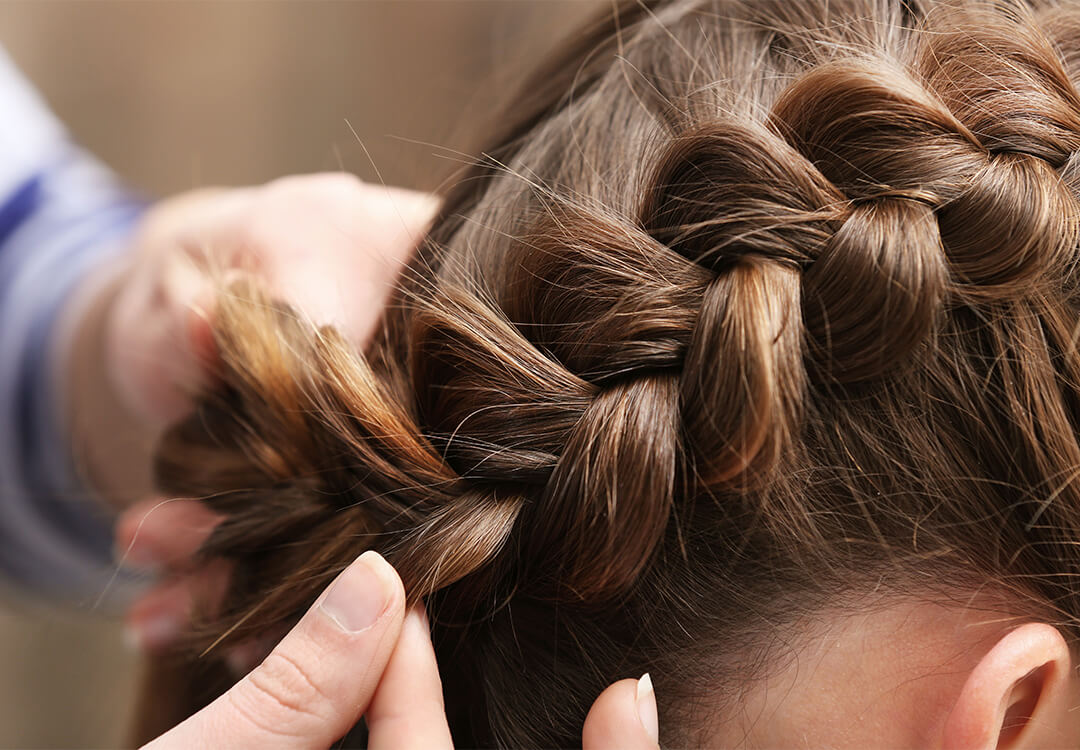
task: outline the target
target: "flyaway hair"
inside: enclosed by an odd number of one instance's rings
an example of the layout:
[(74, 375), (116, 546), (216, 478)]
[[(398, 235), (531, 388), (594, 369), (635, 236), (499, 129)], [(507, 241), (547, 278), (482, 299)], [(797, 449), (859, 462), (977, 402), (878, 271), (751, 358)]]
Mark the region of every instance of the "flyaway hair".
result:
[(998, 590), (1016, 613), (1043, 612), (1075, 642), (1080, 635), (1080, 371), (1077, 261), (1080, 251), (1080, 6), (1070, 2), (873, 0), (676, 0), (628, 3), (608, 12), (526, 83), (481, 157), (461, 175), (406, 275), (370, 351), (358, 353), (334, 329), (316, 329), (253, 287), (223, 292), (216, 332), (224, 383), (161, 440), (156, 475), (164, 493), (201, 499), (226, 518), (203, 551), (234, 563), (224, 609), (208, 618), (193, 654), (286, 629), (360, 551), (376, 548), (400, 571), (410, 597), (428, 603), (454, 740), (462, 746), (563, 747), (578, 745), (587, 707), (609, 682), (649, 671), (657, 683), (664, 744), (700, 745), (714, 721), (739, 721), (740, 692), (790, 657), (788, 635), (825, 607), (859, 609), (894, 593), (963, 599), (971, 590)]

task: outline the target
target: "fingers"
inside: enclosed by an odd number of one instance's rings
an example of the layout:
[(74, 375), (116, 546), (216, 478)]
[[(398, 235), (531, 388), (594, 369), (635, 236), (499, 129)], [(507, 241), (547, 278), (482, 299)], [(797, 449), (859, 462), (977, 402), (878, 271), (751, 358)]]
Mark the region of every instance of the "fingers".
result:
[(190, 412), (193, 396), (209, 385), (216, 365), (216, 350), (209, 345), (214, 287), (211, 279), (184, 253), (178, 251), (136, 264), (119, 287), (108, 314), (105, 342), (105, 355), (110, 379), (127, 408), (151, 428), (160, 429)]
[[(327, 174), (282, 179), (268, 186), (260, 221), (248, 224), (243, 242), (261, 259), (260, 268), (269, 291), (292, 305), (306, 319), (317, 325), (334, 325), (359, 349), (367, 347), (398, 277), (437, 211), (440, 201), (429, 194), (365, 183), (348, 176)], [(319, 253), (311, 253), (311, 247), (319, 247)]]
[(626, 679), (612, 684), (597, 698), (587, 716), (583, 730), (583, 750), (658, 750), (658, 723), (655, 697), (650, 677), (647, 673), (640, 680)]
[(192, 569), (193, 558), (221, 518), (202, 503), (188, 499), (155, 499), (135, 504), (122, 513), (115, 526), (117, 562), (122, 565), (168, 573), (170, 576), (141, 596), (128, 611), (125, 624), (129, 639), (141, 649), (156, 652), (170, 647), (188, 627), (197, 608), (213, 611), (224, 597), (230, 568), (224, 560), (217, 560), (198, 569)]
[(192, 397), (213, 382), (217, 363), (211, 335), (212, 308), (216, 290), (207, 269), (216, 266), (217, 256), (225, 252), (219, 239), (223, 229), (241, 220), (257, 193), (255, 188), (204, 188), (164, 200), (149, 210), (136, 235), (134, 248), (110, 307), (105, 334), (105, 361), (111, 383), (128, 410), (155, 431), (191, 412)]
[[(230, 564), (224, 560), (215, 560), (190, 574), (168, 579), (143, 595), (132, 605), (125, 618), (126, 635), (132, 644), (147, 652), (161, 652), (173, 646), (190, 627), (198, 613), (215, 613), (224, 599), (229, 580)], [(253, 644), (228, 660), (238, 673), (250, 670), (271, 648), (262, 644)]]
[(442, 687), (430, 635), (428, 622), (422, 607), (414, 607), (406, 617), (400, 638), (366, 715), (370, 750), (448, 750), (453, 747), (444, 709)]
[(179, 498), (175, 499), (155, 499), (134, 504), (119, 516), (115, 529), (117, 561), (122, 565), (147, 568), (185, 567), (221, 519), (204, 504), (195, 500)]
[(346, 733), (366, 710), (398, 639), (404, 617), (404, 593), (398, 574), (378, 554), (368, 551), (343, 572), (303, 618), (259, 667), (208, 707), (147, 746), (156, 750), (197, 747), (301, 749), (324, 750)]
[(139, 232), (131, 262), (120, 275), (106, 325), (105, 358), (109, 378), (126, 407), (148, 425), (159, 430), (190, 412), (193, 397), (214, 382), (218, 356), (212, 342), (213, 307), (223, 279), (231, 270), (251, 275), (272, 295), (292, 304), (302, 317), (318, 325), (334, 324), (354, 344), (362, 349), (371, 338), (396, 279), (439, 209), (439, 199), (426, 193), (368, 184), (345, 174), (318, 174), (283, 178), (253, 189), (204, 190), (165, 201), (151, 211)]

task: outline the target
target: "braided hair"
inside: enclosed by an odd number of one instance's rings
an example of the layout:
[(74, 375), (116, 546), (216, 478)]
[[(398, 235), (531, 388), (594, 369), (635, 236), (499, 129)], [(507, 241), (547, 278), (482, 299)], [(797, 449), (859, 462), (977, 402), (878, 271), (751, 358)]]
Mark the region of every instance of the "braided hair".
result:
[(1002, 590), (1012, 610), (1044, 612), (1075, 641), (1080, 635), (1080, 440), (1077, 268), (1080, 228), (1080, 9), (1067, 2), (945, 0), (673, 0), (621, 5), (529, 81), (485, 155), (462, 175), (396, 295), (372, 350), (361, 355), (332, 329), (315, 329), (252, 288), (224, 294), (216, 333), (225, 387), (205, 395), (196, 414), (170, 431), (159, 446), (157, 474), (164, 492), (202, 499), (225, 518), (203, 551), (235, 565), (225, 607), (206, 624), (209, 639), (226, 644), (286, 627), (364, 548), (377, 548), (398, 568), (411, 598), (428, 600), (454, 739), (467, 746), (543, 747), (575, 745), (590, 701), (612, 680), (652, 671), (667, 744), (698, 743), (710, 712), (737, 711), (740, 690), (781, 661), (785, 634), (826, 606), (865, 607), (881, 592), (933, 592), (937, 598), (984, 586)]

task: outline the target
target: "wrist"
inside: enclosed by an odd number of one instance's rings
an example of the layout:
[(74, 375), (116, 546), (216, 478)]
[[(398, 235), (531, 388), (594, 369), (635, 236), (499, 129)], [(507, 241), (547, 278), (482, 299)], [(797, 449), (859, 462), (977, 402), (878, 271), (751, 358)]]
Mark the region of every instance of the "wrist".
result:
[(131, 273), (130, 259), (126, 253), (122, 258), (112, 259), (89, 273), (78, 285), (61, 312), (54, 337), (53, 361), (55, 365), (53, 387), (60, 406), (58, 410), (77, 472), (82, 480), (109, 506), (119, 509), (146, 495), (152, 489), (151, 455), (154, 438), (152, 429), (129, 408), (118, 389), (110, 367), (107, 328), (118, 293), (129, 280)]

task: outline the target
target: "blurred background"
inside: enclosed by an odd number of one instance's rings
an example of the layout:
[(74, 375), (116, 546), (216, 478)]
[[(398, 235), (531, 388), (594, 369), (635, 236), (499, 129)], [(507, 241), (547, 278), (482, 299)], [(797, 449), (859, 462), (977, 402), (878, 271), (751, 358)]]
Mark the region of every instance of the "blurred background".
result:
[[(435, 189), (460, 162), (460, 152), (475, 152), (477, 128), (520, 79), (523, 71), (608, 0), (213, 0), (200, 2), (152, 0), (0, 0), (0, 41), (78, 139), (145, 194), (161, 196), (204, 185), (260, 183), (283, 174), (342, 169), (369, 179), (423, 189)], [(91, 607), (58, 608), (5, 592), (0, 599), (0, 748), (122, 747), (133, 706), (137, 657), (124, 647), (120, 621)]]

